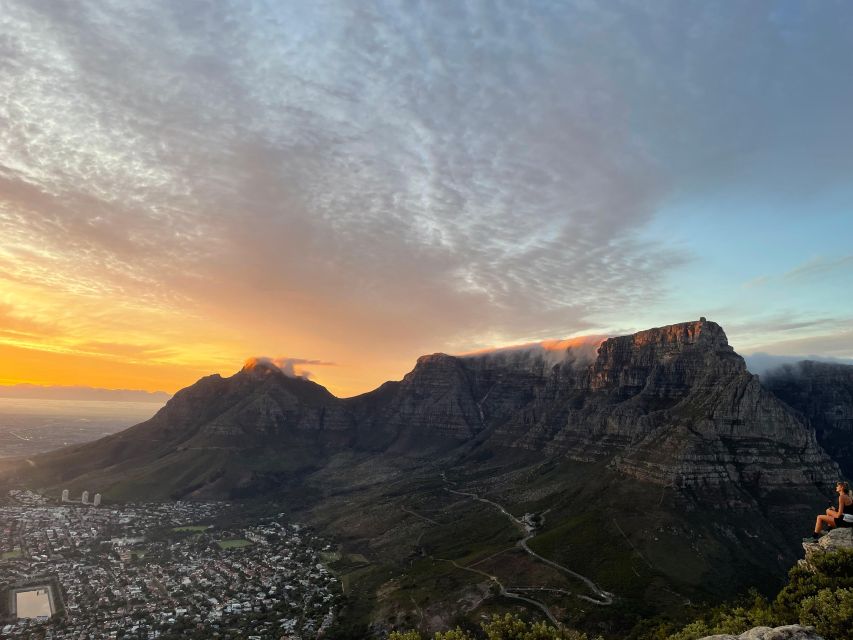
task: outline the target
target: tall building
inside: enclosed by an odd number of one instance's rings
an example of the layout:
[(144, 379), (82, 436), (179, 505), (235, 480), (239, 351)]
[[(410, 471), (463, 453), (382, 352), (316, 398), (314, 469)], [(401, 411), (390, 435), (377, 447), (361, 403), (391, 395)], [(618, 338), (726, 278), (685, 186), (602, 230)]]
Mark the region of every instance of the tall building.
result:
[(88, 504), (88, 501), (89, 495), (88, 491), (83, 491), (81, 501), (84, 504)]
[(100, 505), (101, 501), (101, 494), (97, 492), (94, 496), (93, 501), (93, 505), (97, 507), (98, 506)]
[(62, 492), (61, 501), (62, 502), (64, 503), (69, 501), (69, 490), (65, 488)]

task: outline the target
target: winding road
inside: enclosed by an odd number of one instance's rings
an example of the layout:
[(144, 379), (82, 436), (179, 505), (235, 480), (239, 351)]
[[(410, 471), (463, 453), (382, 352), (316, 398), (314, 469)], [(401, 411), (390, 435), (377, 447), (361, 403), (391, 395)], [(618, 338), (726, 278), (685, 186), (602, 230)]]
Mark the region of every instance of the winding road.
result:
[[(562, 589), (543, 587), (505, 587), (497, 577), (484, 571), (460, 565), (454, 560), (439, 558), (439, 560), (451, 563), (457, 568), (482, 575), (493, 581), (498, 587), (502, 596), (523, 601), (540, 609), (553, 624), (560, 625), (546, 604), (523, 595), (517, 592), (543, 591), (571, 595), (596, 605), (607, 606), (613, 603), (614, 595), (602, 589), (591, 579), (573, 570), (540, 555), (529, 547), (528, 541), (536, 535), (536, 528), (530, 523), (516, 517), (500, 504), (471, 492), (466, 492), (451, 488), (454, 483), (447, 479), (445, 471), (440, 474), (445, 485), (445, 490), (453, 494), (470, 498), (487, 504), (497, 509), (509, 519), (522, 535), (515, 545), (534, 558), (582, 582), (594, 595), (578, 594)], [(419, 516), (426, 520), (433, 521)]]

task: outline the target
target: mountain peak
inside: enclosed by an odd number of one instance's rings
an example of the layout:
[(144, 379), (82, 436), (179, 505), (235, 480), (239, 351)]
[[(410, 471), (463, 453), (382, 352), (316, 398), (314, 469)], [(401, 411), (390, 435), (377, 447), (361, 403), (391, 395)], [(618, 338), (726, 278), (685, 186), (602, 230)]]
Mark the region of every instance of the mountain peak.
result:
[(246, 360), (240, 372), (260, 376), (275, 374), (281, 374), (282, 372), (279, 366), (275, 364), (275, 362), (268, 358), (260, 357), (251, 357)]
[(631, 338), (636, 345), (655, 344), (702, 344), (720, 347), (729, 348), (727, 337), (722, 327), (716, 322), (708, 321), (704, 316), (697, 321), (689, 321), (641, 331), (624, 337)]

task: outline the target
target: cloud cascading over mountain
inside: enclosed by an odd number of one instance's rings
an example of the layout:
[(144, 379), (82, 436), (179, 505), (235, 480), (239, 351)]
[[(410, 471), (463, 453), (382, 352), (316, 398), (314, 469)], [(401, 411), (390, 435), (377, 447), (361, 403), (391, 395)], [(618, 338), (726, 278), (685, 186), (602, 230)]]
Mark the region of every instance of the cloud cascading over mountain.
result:
[[(445, 3), (391, 7), (375, 2), (316, 4), (109, 2), (89, 5), (11, 0), (0, 18), (0, 154), (0, 347), (0, 382), (82, 383), (173, 390), (212, 369), (226, 370), (249, 353), (295, 353), (340, 366), (322, 368), (323, 381), (339, 393), (355, 393), (402, 374), (413, 356), (431, 350), (455, 352), (585, 333), (611, 333), (658, 323), (674, 315), (715, 315), (733, 327), (732, 340), (744, 349), (812, 353), (818, 343), (827, 355), (853, 356), (853, 303), (839, 300), (853, 273), (848, 247), (851, 219), (843, 215), (851, 166), (853, 91), (847, 82), (852, 9), (845, 3), (767, 5), (697, 2), (559, 3), (533, 13), (519, 3)], [(778, 329), (772, 319), (828, 318), (821, 326)], [(779, 289), (802, 293), (796, 310), (780, 300)]]

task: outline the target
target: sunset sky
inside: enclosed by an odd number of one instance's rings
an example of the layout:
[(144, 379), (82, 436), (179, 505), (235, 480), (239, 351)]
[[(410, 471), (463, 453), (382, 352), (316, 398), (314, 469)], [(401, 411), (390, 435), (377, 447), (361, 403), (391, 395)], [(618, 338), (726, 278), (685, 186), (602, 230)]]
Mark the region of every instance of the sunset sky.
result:
[(617, 334), (706, 316), (722, 324), (738, 352), (852, 358), (853, 350), (853, 3), (792, 1), (480, 2), (204, 2), (7, 0), (0, 11), (0, 384), (31, 383), (174, 391), (209, 373), (232, 374), (250, 356), (280, 358), (342, 396), (366, 391), (411, 369), (417, 356), (588, 334)]

